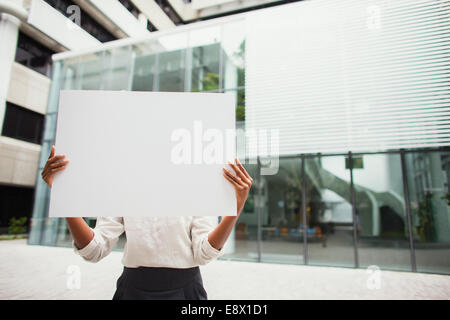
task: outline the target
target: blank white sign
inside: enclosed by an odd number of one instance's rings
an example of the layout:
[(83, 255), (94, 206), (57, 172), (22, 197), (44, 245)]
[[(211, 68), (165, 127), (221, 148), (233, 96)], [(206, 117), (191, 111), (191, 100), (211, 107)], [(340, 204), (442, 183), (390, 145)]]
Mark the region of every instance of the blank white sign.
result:
[(233, 160), (235, 153), (235, 98), (233, 94), (208, 93), (129, 92), (123, 91), (61, 91), (60, 95), (55, 147), (57, 154), (64, 154), (70, 162), (65, 170), (55, 175), (51, 192), (49, 217), (149, 216), (236, 216), (236, 200), (233, 187), (222, 175), (222, 169), (228, 160)]

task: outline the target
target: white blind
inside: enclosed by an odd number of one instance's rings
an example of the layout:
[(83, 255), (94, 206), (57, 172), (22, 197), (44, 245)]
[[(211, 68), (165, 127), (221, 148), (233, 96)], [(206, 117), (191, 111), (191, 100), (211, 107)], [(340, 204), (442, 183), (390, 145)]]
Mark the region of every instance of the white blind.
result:
[(246, 128), (261, 129), (279, 129), (280, 154), (314, 153), (319, 152), (374, 151), (391, 149), (441, 146), (450, 145), (450, 0), (338, 0), (311, 0), (258, 11), (247, 16), (246, 63)]

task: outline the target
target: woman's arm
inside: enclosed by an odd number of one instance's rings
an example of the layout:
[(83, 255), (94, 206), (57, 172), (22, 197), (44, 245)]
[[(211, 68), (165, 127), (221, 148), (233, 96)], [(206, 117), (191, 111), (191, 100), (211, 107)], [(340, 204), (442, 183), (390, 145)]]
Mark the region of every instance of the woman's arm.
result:
[(225, 216), (214, 230), (209, 234), (208, 239), (209, 243), (216, 249), (219, 250), (223, 247), (231, 232), (246, 202), (253, 180), (242, 165), (236, 157), (235, 163), (228, 163), (237, 175), (233, 175), (228, 169), (223, 168), (224, 173), (223, 174), (226, 179), (232, 184), (235, 190), (237, 205), (237, 216)]
[(69, 218), (66, 218), (67, 225), (70, 232), (74, 240), (75, 245), (79, 250), (85, 247), (91, 242), (94, 237), (94, 233), (85, 221), (80, 217), (73, 217)]
[[(80, 249), (88, 245), (94, 237), (94, 235), (91, 229), (84, 220), (80, 217), (76, 217), (72, 218), (65, 218), (70, 232), (71, 233), (75, 243), (75, 246)], [(51, 153), (41, 174), (42, 178), (51, 189), (53, 180), (55, 173), (66, 169), (69, 160), (63, 160), (65, 157), (65, 155), (55, 155), (55, 146), (52, 146)]]

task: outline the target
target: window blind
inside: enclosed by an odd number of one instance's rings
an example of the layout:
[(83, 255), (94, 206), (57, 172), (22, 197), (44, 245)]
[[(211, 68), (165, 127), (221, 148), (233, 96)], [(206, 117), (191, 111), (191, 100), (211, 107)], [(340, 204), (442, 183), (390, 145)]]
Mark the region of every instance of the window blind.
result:
[(327, 153), (354, 151), (376, 151), (403, 148), (450, 146), (450, 0), (373, 0), (369, 1), (353, 0), (313, 0), (284, 5), (250, 13), (246, 18), (246, 129), (277, 129), (279, 133), (279, 146), (281, 155), (318, 152)]

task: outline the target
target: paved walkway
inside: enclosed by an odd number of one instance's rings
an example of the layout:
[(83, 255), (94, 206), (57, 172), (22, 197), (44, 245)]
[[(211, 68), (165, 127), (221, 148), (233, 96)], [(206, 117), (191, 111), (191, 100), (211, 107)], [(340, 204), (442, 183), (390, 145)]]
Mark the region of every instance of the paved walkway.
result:
[[(257, 263), (222, 261), (215, 261), (202, 268), (204, 283), (210, 299), (450, 299), (450, 276), (382, 271), (378, 282), (376, 273), (369, 274), (367, 270)], [(115, 282), (122, 270), (121, 260), (122, 252), (114, 252), (97, 264), (85, 262), (69, 248), (58, 248), (26, 245), (25, 240), (0, 240), (0, 299), (111, 299), (115, 289)], [(80, 288), (76, 290), (76, 281), (72, 281), (78, 269), (81, 273)]]

